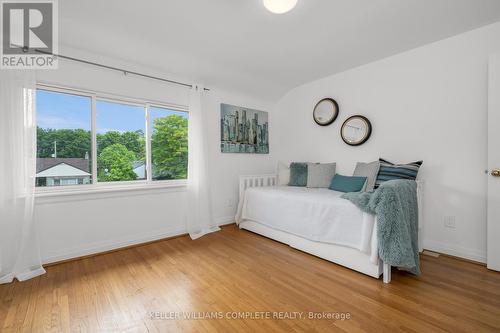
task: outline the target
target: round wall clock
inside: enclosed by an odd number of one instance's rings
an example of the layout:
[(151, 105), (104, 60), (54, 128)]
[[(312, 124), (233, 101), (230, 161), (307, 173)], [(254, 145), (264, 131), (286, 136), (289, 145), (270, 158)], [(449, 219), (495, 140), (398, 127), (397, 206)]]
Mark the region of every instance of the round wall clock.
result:
[(343, 124), (341, 128), (341, 136), (344, 142), (349, 145), (353, 146), (357, 146), (362, 144), (366, 142), (369, 138), (371, 136), (372, 128), (370, 121), (365, 117), (361, 115), (355, 115), (348, 118)]
[(313, 110), (313, 118), (316, 123), (321, 126), (325, 126), (329, 125), (335, 121), (338, 116), (339, 112), (339, 107), (336, 101), (330, 98), (326, 98), (319, 101), (315, 106)]

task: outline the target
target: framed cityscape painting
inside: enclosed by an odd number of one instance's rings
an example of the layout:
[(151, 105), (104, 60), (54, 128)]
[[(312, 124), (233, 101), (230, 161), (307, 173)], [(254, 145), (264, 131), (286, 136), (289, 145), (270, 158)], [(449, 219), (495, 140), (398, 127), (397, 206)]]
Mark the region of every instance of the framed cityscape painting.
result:
[(221, 131), (221, 149), (222, 153), (242, 153), (265, 154), (269, 154), (269, 137), (268, 116), (267, 112), (255, 110), (247, 108), (225, 104), (221, 104), (221, 117), (220, 121)]

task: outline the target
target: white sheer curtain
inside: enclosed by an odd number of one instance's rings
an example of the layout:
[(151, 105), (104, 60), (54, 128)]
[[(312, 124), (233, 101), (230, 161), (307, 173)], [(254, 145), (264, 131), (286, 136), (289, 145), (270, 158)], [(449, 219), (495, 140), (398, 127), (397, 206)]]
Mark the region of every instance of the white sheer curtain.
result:
[(41, 263), (34, 221), (33, 220), (34, 191), (36, 168), (36, 125), (34, 105), (35, 87), (35, 81), (34, 70), (1, 70), (0, 75), (0, 283), (10, 283), (15, 278), (21, 281), (46, 273)]
[(190, 98), (190, 105), (188, 125), (188, 197), (187, 228), (190, 235), (193, 240), (198, 238), (208, 233), (221, 230), (214, 222), (212, 214), (212, 209), (209, 172), (208, 153), (207, 116), (203, 109), (204, 91), (203, 87), (199, 85), (194, 85), (191, 91)]

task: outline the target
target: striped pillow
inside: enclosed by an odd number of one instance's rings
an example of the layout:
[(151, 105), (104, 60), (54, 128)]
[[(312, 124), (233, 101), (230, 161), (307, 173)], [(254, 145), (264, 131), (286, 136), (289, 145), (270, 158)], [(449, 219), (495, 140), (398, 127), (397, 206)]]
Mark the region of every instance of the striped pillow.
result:
[(424, 161), (420, 161), (406, 164), (395, 164), (380, 158), (380, 167), (379, 172), (376, 179), (375, 188), (379, 187), (381, 183), (390, 180), (399, 179), (403, 179), (416, 180), (419, 169), (423, 162)]

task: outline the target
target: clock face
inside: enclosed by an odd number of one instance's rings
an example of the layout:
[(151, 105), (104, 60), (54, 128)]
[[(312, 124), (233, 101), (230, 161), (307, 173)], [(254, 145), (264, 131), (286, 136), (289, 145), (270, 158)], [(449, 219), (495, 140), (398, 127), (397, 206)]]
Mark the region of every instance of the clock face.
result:
[(316, 123), (321, 126), (325, 126), (329, 125), (334, 122), (337, 117), (339, 112), (339, 108), (337, 103), (332, 98), (326, 98), (317, 103), (313, 111), (313, 117)]
[(350, 145), (355, 146), (360, 145), (367, 141), (371, 134), (372, 129), (370, 121), (364, 116), (357, 115), (351, 117), (346, 120), (342, 126), (341, 131), (341, 135), (344, 142)]

